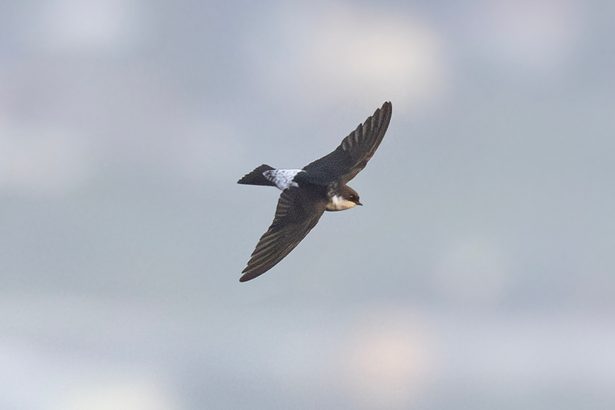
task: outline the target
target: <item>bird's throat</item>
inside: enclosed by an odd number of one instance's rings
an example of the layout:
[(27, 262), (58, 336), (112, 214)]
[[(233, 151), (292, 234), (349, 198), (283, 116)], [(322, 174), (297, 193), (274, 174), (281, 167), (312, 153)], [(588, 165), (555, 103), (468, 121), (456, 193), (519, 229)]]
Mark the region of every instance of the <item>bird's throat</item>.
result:
[(355, 207), (356, 203), (343, 198), (344, 197), (337, 195), (332, 196), (327, 204), (326, 209), (328, 211), (340, 211), (349, 209)]

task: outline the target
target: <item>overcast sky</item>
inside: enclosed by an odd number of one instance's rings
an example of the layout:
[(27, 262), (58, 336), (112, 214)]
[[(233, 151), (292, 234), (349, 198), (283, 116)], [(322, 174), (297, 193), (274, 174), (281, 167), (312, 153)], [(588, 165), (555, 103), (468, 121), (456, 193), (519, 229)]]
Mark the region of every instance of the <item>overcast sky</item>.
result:
[[(108, 409), (151, 410), (313, 408), (330, 409), (615, 409), (615, 251), (615, 137), (615, 3), (607, 1), (537, 0), (451, 2), (229, 1), (55, 0), (8, 2), (0, 15), (0, 408), (41, 410)], [(262, 163), (296, 169), (325, 154), (387, 99), (393, 102), (393, 118), (383, 143), (365, 170), (349, 184), (359, 192), (365, 207), (326, 215), (300, 246), (270, 272), (242, 285), (237, 279), (257, 241), (270, 224), (279, 192), (271, 188), (236, 185), (237, 179)]]

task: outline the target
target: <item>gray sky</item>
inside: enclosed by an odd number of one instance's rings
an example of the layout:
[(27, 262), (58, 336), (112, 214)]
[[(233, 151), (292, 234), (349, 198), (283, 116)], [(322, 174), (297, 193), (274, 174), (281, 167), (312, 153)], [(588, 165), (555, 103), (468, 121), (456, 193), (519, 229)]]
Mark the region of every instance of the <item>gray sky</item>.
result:
[[(613, 188), (615, 140), (615, 8), (611, 2), (565, 0), (440, 2), (175, 2), (55, 0), (8, 2), (0, 17), (0, 409), (88, 409), (173, 410), (242, 408), (477, 409), (579, 409), (615, 407), (615, 343), (615, 192)], [(302, 244), (272, 271), (245, 285), (237, 281), (257, 240), (271, 222), (278, 194), (274, 189), (237, 185), (235, 180), (262, 163), (297, 168), (327, 153), (385, 100), (393, 101), (393, 118), (384, 142), (364, 172), (352, 181), (365, 207), (326, 215)]]

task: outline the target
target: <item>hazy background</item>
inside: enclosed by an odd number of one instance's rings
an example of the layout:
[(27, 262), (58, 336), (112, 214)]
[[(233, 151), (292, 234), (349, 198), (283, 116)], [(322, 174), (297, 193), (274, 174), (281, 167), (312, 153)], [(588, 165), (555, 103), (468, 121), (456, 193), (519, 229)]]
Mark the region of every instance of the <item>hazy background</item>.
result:
[[(73, 0), (1, 2), (0, 18), (0, 409), (101, 410), (278, 409), (615, 409), (615, 41), (615, 3), (610, 1), (525, 0), (456, 2), (352, 2)], [(236, 185), (236, 180), (259, 164), (298, 168), (327, 152), (386, 100), (393, 101), (393, 117), (386, 138), (368, 167), (352, 183), (366, 206), (343, 213), (328, 213), (296, 251), (266, 275), (243, 285), (237, 280), (257, 240), (270, 224), (279, 192), (274, 189)]]

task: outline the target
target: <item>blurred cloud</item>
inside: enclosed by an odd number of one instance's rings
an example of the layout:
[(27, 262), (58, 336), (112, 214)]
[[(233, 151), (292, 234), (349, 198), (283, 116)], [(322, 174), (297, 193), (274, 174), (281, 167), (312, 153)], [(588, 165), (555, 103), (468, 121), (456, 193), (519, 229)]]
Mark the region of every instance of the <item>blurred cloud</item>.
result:
[(342, 365), (344, 374), (342, 379), (358, 407), (373, 408), (409, 408), (422, 396), (433, 381), (435, 374), (431, 335), (417, 313), (406, 308), (402, 309), (383, 306), (373, 306), (369, 315), (358, 321), (356, 328), (340, 353), (346, 362)]
[(82, 184), (90, 176), (91, 154), (91, 145), (88, 140), (79, 137), (67, 129), (48, 127), (20, 126), (12, 126), (4, 122), (0, 127), (0, 191), (11, 191), (34, 195), (56, 195), (66, 193)]
[[(272, 93), (281, 94), (291, 91), (303, 93), (303, 98), (322, 100), (358, 100), (377, 101), (392, 100), (400, 107), (423, 105), (436, 99), (445, 89), (446, 74), (443, 45), (434, 27), (424, 18), (401, 9), (395, 11), (378, 7), (338, 2), (306, 5), (285, 5), (276, 11), (265, 39), (252, 37), (247, 40), (254, 64), (268, 79), (267, 87)], [(271, 48), (271, 42), (278, 45)]]
[(127, 377), (124, 373), (110, 375), (108, 378), (98, 378), (80, 383), (76, 386), (70, 389), (57, 407), (57, 410), (114, 410), (118, 409), (133, 410), (180, 410), (181, 408), (176, 399), (168, 392), (166, 387), (154, 379), (140, 376)]
[(100, 410), (124, 409), (129, 410), (183, 410), (173, 388), (159, 373), (145, 367), (110, 361), (101, 361), (87, 356), (62, 352), (48, 346), (22, 341), (4, 339), (0, 346), (0, 358), (2, 365), (0, 376), (2, 395), (0, 402), (1, 408), (28, 408), (34, 410), (75, 410), (79, 409)]
[(241, 144), (237, 130), (230, 123), (214, 118), (194, 118), (178, 125), (179, 129), (174, 134), (174, 141), (169, 147), (171, 166), (184, 178), (199, 181), (205, 180), (212, 181), (223, 181), (228, 184), (230, 176), (222, 174), (218, 171), (226, 167), (239, 168), (244, 162), (245, 145)]
[(46, 50), (54, 52), (71, 51), (75, 52), (107, 50), (108, 51), (130, 45), (135, 39), (140, 29), (140, 22), (137, 11), (138, 0), (96, 0), (92, 1), (72, 0), (53, 0), (44, 4), (38, 11), (38, 32), (33, 32), (33, 44), (42, 45)]
[(469, 29), (477, 49), (483, 52), (483, 57), (508, 67), (512, 70), (527, 70), (544, 73), (568, 61), (580, 44), (585, 24), (584, 2), (572, 0), (528, 0), (512, 1), (499, 0), (477, 2), (472, 9), (473, 16), (468, 16)]
[(475, 306), (488, 305), (498, 302), (507, 288), (508, 282), (506, 263), (502, 251), (492, 240), (476, 236), (469, 236), (452, 244), (448, 250), (444, 252), (432, 276), (438, 294), (450, 303), (466, 306)]

